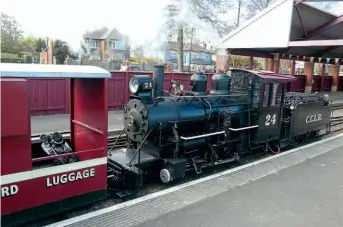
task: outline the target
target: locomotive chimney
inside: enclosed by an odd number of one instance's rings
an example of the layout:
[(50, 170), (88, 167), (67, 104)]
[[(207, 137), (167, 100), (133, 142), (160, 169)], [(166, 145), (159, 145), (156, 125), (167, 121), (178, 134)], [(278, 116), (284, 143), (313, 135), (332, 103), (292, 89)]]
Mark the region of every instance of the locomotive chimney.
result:
[(158, 97), (163, 96), (164, 92), (163, 92), (164, 74), (164, 68), (165, 66), (161, 64), (155, 64), (153, 70), (154, 85), (153, 92), (153, 97)]

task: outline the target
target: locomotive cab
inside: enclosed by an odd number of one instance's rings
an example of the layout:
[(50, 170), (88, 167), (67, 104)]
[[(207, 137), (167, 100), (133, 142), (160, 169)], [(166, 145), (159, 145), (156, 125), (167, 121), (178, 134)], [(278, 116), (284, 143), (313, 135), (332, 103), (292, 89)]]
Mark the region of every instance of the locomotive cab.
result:
[(267, 80), (261, 80), (255, 83), (254, 88), (254, 96), (252, 105), (256, 112), (258, 112), (257, 125), (258, 125), (257, 132), (253, 138), (253, 142), (260, 143), (279, 139), (281, 128), (281, 116), (283, 104), (284, 88), (284, 84), (279, 82)]
[(282, 112), (285, 93), (285, 87), (287, 83), (296, 79), (295, 77), (272, 72), (248, 70), (233, 69), (231, 72), (232, 81), (231, 85), (232, 93), (237, 92), (241, 93), (244, 92), (249, 94), (251, 99), (250, 110), (247, 121), (251, 129), (249, 133), (249, 143), (256, 144), (255, 145), (271, 141), (280, 139)]
[(252, 111), (256, 113), (256, 117), (255, 121), (258, 126), (256, 132), (252, 138), (252, 142), (258, 144), (264, 143), (266, 142), (279, 140), (282, 126), (282, 115), (284, 106), (285, 88), (287, 83), (297, 79), (291, 76), (269, 72), (260, 72), (255, 78), (253, 86), (252, 99)]

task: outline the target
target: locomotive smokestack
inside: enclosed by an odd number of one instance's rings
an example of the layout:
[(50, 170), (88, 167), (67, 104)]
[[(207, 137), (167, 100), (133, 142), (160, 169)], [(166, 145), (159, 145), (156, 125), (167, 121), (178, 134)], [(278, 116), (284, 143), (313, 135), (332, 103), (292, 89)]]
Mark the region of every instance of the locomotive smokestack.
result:
[(164, 92), (163, 92), (164, 74), (164, 68), (165, 66), (161, 64), (155, 64), (153, 70), (154, 86), (153, 93), (153, 97), (158, 97), (163, 96)]

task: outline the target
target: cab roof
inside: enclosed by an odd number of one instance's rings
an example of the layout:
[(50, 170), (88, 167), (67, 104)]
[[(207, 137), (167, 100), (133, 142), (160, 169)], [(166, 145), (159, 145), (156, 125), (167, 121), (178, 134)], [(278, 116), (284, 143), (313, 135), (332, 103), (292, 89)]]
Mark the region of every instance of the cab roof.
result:
[(297, 78), (293, 76), (286, 74), (277, 73), (269, 71), (258, 70), (240, 69), (231, 69), (231, 72), (245, 72), (253, 74), (257, 77), (262, 80), (271, 81), (276, 81), (284, 83), (291, 82), (297, 80)]
[(111, 78), (111, 73), (106, 70), (99, 67), (94, 66), (78, 65), (63, 65), (41, 64), (32, 64), (10, 63), (0, 63), (0, 73), (1, 77), (34, 78)]

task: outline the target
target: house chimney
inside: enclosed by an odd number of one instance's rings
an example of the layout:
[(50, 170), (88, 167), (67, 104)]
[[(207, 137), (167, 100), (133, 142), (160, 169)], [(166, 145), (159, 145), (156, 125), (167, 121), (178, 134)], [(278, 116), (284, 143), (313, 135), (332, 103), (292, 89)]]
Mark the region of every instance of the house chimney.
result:
[(206, 51), (207, 46), (206, 42), (205, 44), (204, 42), (203, 46)]

